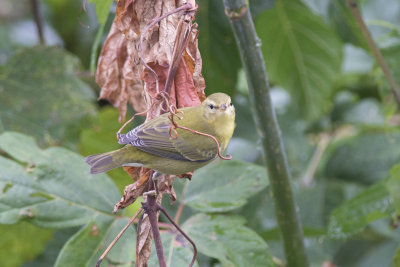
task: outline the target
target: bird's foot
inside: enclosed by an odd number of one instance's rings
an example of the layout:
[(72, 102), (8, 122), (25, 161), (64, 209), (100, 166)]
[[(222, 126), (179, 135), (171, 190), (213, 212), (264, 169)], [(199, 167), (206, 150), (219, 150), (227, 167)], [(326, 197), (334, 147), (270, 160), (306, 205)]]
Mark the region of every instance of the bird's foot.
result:
[(144, 197), (149, 196), (157, 196), (157, 191), (156, 190), (152, 190), (144, 193), (143, 194)]
[(191, 179), (193, 175), (193, 172), (187, 172), (189, 173), (182, 174), (177, 176), (177, 177), (182, 178), (187, 178), (188, 180), (192, 180)]
[(153, 181), (154, 181), (158, 180), (162, 175), (163, 174), (156, 171), (155, 170), (152, 177)]

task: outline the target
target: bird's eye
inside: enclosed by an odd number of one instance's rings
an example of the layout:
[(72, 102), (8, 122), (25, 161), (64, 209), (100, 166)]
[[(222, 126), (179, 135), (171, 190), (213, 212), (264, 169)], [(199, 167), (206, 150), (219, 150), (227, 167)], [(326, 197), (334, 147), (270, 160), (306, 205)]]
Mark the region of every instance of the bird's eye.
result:
[(213, 104), (209, 104), (210, 109), (214, 109), (214, 105)]
[(231, 101), (229, 105), (232, 106), (233, 106), (233, 103)]

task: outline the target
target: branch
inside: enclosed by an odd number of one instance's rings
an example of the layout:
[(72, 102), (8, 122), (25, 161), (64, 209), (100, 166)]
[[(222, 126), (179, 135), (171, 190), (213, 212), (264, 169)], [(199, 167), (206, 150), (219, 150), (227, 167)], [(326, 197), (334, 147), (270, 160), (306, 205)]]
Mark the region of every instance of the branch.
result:
[(400, 88), (392, 74), (378, 47), (374, 41), (361, 15), (356, 2), (353, 0), (346, 0), (350, 8), (357, 23), (360, 28), (362, 33), (366, 39), (368, 45), (378, 63), (382, 69), (385, 76), (390, 86), (391, 91), (394, 96), (397, 103), (398, 109), (400, 109)]
[(41, 45), (44, 45), (45, 43), (43, 32), (42, 17), (40, 11), (39, 4), (37, 0), (31, 0), (31, 6), (34, 17), (35, 22), (39, 39)]
[(175, 227), (191, 244), (193, 247), (193, 255), (190, 265), (189, 263), (189, 267), (191, 267), (194, 265), (197, 255), (197, 248), (194, 242), (179, 226), (166, 211), (162, 206), (158, 205), (157, 209), (161, 211), (167, 218)]
[(305, 267), (309, 265), (303, 241), (303, 234), (292, 192), (290, 181), (290, 176), (280, 130), (272, 104), (269, 92), (270, 90), (265, 68), (265, 63), (260, 49), (261, 43), (256, 33), (253, 21), (248, 8), (248, 1), (244, 0), (223, 0), (226, 14), (230, 20), (239, 50), (242, 62), (246, 75), (250, 92), (250, 99), (254, 108), (256, 124), (259, 130), (265, 154), (266, 165), (275, 202), (277, 218), (282, 236), (287, 263), (287, 266)]
[[(153, 195), (149, 194), (148, 193), (146, 202), (142, 203), (142, 205), (143, 209), (148, 216), (152, 231), (157, 255), (159, 262), (159, 266), (162, 267), (166, 267), (166, 263), (163, 249), (162, 242), (159, 230), (158, 221), (157, 210), (158, 212), (158, 205), (157, 203), (155, 194)], [(151, 172), (149, 179), (149, 185), (148, 192), (156, 190), (153, 181), (152, 173)]]

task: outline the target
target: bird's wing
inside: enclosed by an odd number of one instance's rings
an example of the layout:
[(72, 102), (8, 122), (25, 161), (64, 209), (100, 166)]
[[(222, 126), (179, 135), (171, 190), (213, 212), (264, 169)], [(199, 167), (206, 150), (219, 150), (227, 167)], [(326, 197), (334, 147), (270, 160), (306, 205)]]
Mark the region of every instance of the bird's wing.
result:
[[(215, 157), (217, 153), (217, 148), (214, 142), (211, 138), (198, 135), (182, 129), (177, 129), (178, 137), (175, 139), (170, 137), (170, 122), (168, 118), (164, 119), (160, 119), (156, 122), (151, 121), (140, 126), (139, 126), (126, 134), (120, 136), (120, 143), (125, 145), (129, 143), (138, 148), (146, 152), (163, 157), (179, 160), (192, 161), (208, 161)], [(174, 131), (171, 136), (175, 136)], [(194, 129), (197, 130), (202, 131), (202, 129)]]

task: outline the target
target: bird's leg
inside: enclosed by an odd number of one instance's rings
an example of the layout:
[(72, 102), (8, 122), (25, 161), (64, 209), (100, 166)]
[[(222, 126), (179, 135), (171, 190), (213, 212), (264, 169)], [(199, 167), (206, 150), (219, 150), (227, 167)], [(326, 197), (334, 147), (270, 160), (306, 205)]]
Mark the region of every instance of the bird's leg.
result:
[(157, 182), (159, 178), (160, 178), (162, 174), (156, 171), (154, 171), (152, 178), (153, 183), (154, 187), (155, 190), (153, 190), (143, 193), (143, 196), (152, 195), (152, 196), (156, 196), (158, 195), (158, 191)]

